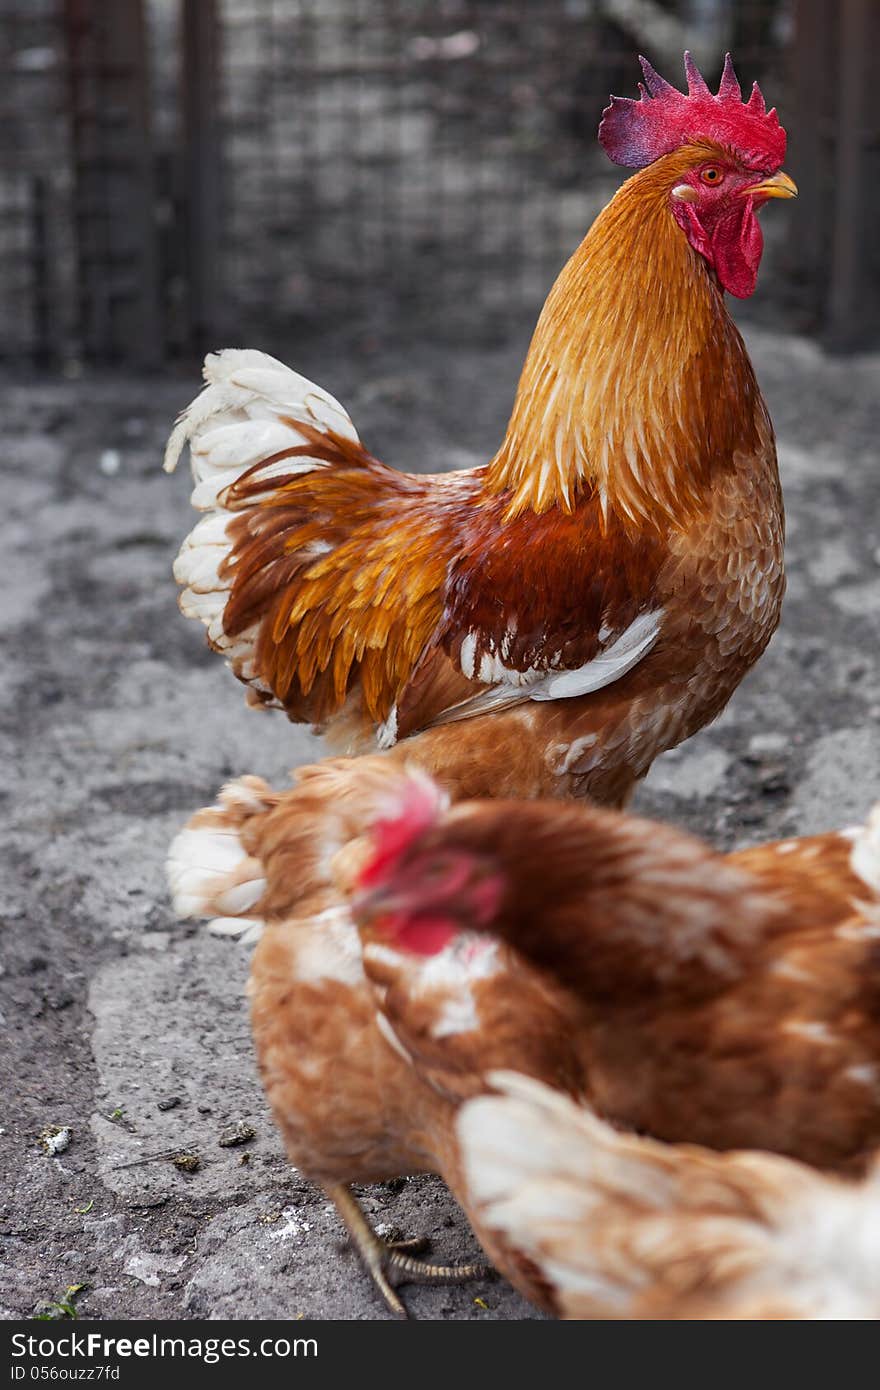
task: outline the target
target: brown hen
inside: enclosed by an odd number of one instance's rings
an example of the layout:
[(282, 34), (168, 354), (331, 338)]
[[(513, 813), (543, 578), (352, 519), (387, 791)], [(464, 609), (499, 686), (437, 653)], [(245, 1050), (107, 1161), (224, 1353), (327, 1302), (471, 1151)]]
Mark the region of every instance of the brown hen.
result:
[[(880, 1139), (880, 807), (864, 829), (790, 840), (725, 855), (674, 828), (594, 807), (545, 802), (487, 802), (452, 806), (409, 838), (404, 850), (362, 873), (353, 906), (358, 919), (390, 952), (453, 950), (460, 934), (486, 933), (510, 946), (579, 1005), (578, 1050), (588, 1078), (586, 1096), (600, 1115), (665, 1140), (701, 1143), (714, 1148), (766, 1148), (825, 1168), (858, 1169)], [(400, 1039), (413, 1052), (415, 1042), (406, 1031)], [(435, 1048), (424, 1059), (435, 1065)]]
[[(446, 1168), (439, 1146), (454, 1145), (452, 1119), (458, 1099), (477, 1093), (483, 1084), (470, 1059), (463, 1073), (434, 1089), (402, 1051), (379, 1004), (382, 991), (366, 974), (360, 937), (334, 875), (349, 872), (370, 850), (365, 830), (405, 809), (408, 834), (437, 809), (439, 791), (419, 774), (407, 778), (385, 757), (364, 757), (300, 769), (295, 790), (276, 793), (257, 777), (246, 777), (223, 788), (215, 805), (197, 813), (172, 844), (168, 867), (175, 908), (181, 917), (210, 917), (213, 932), (257, 939), (248, 989), (254, 1038), (263, 1084), (292, 1163), (332, 1199), (391, 1310), (400, 1317), (405, 1312), (388, 1279), (444, 1279), (481, 1273), (481, 1268), (437, 1269), (384, 1246), (368, 1228), (347, 1185)], [(508, 950), (478, 939), (464, 952), (451, 951), (440, 979), (425, 979), (426, 1021), (446, 1010), (468, 1009), (471, 991), (482, 997), (480, 1026), (493, 1040), (485, 1042), (485, 1062), (500, 1067), (515, 1065), (578, 1095), (582, 1090), (577, 1055), (556, 1041), (571, 1034), (577, 1009), (569, 999)], [(406, 951), (401, 958), (402, 971), (424, 976), (423, 963)]]

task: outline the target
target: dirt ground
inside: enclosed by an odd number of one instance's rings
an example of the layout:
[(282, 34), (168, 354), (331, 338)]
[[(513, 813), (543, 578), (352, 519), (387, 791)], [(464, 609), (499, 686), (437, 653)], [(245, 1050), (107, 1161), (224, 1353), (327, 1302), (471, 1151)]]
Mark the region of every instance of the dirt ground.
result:
[[(2, 722), (6, 861), (3, 898), (0, 1153), (2, 1180), (0, 1315), (23, 1318), (79, 1283), (78, 1312), (86, 1318), (376, 1318), (385, 1316), (324, 1199), (289, 1170), (257, 1084), (243, 996), (247, 951), (172, 920), (164, 882), (164, 853), (175, 830), (228, 776), (250, 770), (282, 784), (289, 767), (320, 755), (320, 745), (276, 715), (253, 714), (196, 627), (179, 616), (169, 566), (190, 520), (187, 477), (162, 475), (159, 456), (171, 418), (194, 392), (190, 375), (154, 380), (85, 376), (75, 381), (5, 384), (3, 682)], [(637, 800), (642, 809), (696, 829), (722, 847), (844, 824), (863, 817), (880, 788), (880, 357), (832, 360), (806, 342), (753, 327), (747, 337), (777, 428), (789, 523), (789, 587), (782, 629), (718, 723), (657, 764)], [(524, 344), (483, 352), (401, 343), (382, 355), (303, 346), (294, 363), (345, 401), (371, 449), (401, 467), (463, 466), (485, 461), (505, 423)], [(431, 1237), (434, 1257), (471, 1258), (475, 1241), (439, 1181), (421, 1178), (368, 1189), (364, 1203), (374, 1222)], [(417, 1318), (490, 1319), (539, 1316), (500, 1280), (452, 1288), (409, 1288), (406, 1301)], [(39, 1142), (46, 1126), (71, 1128), (69, 1148), (51, 1157)], [(180, 1172), (166, 1155), (183, 1149), (201, 1154), (198, 1172)], [(255, 1131), (246, 1145), (222, 1147), (224, 1132), (242, 1121)]]

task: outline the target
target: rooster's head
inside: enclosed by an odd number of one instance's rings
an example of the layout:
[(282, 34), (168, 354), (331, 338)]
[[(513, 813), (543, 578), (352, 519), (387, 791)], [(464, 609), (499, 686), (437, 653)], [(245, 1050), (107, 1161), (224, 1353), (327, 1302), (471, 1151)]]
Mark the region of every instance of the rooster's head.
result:
[(639, 100), (613, 97), (603, 116), (598, 135), (607, 154), (615, 162), (639, 170), (670, 155), (669, 208), (694, 250), (714, 269), (723, 288), (743, 299), (753, 293), (764, 242), (755, 212), (770, 198), (796, 196), (796, 185), (781, 169), (786, 147), (786, 134), (774, 109), (768, 111), (757, 82), (745, 103), (728, 53), (717, 95), (711, 92), (689, 53), (684, 53), (688, 92), (684, 94), (663, 79), (645, 58), (641, 58), (644, 79)]

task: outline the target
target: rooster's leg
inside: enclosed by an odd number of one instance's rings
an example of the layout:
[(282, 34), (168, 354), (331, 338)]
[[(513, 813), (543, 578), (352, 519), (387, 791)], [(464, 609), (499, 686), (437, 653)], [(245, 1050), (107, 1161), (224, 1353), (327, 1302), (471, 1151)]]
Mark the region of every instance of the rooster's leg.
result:
[(400, 1282), (430, 1282), (451, 1283), (486, 1277), (488, 1266), (476, 1264), (452, 1266), (435, 1265), (411, 1258), (410, 1252), (424, 1248), (426, 1241), (422, 1239), (391, 1243), (386, 1242), (376, 1235), (348, 1187), (340, 1184), (325, 1186), (323, 1190), (334, 1205), (367, 1269), (390, 1311), (398, 1318), (407, 1318), (406, 1309), (389, 1281), (388, 1275), (397, 1275)]

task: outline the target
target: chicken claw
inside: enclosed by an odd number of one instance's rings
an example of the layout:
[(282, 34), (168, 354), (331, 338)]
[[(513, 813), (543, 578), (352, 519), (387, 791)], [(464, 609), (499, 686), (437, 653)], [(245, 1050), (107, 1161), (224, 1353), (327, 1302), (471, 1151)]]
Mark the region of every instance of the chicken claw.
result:
[(412, 1258), (412, 1252), (424, 1249), (428, 1242), (425, 1238), (396, 1242), (385, 1242), (372, 1230), (357, 1201), (347, 1186), (338, 1184), (323, 1186), (324, 1193), (333, 1203), (350, 1236), (359, 1255), (391, 1313), (399, 1319), (407, 1319), (408, 1312), (389, 1281), (388, 1275), (396, 1273), (400, 1282), (433, 1283), (454, 1283), (487, 1277), (489, 1266), (481, 1264), (465, 1264), (454, 1266), (434, 1265)]

